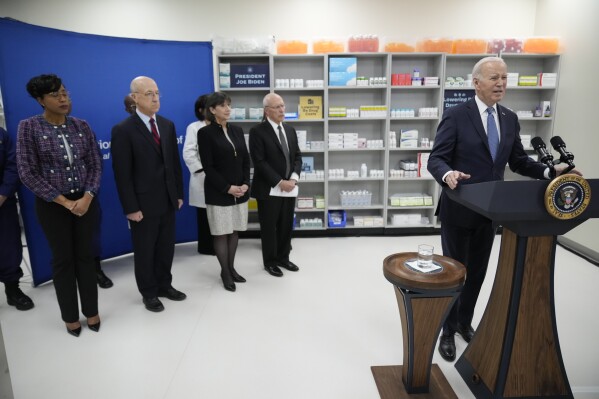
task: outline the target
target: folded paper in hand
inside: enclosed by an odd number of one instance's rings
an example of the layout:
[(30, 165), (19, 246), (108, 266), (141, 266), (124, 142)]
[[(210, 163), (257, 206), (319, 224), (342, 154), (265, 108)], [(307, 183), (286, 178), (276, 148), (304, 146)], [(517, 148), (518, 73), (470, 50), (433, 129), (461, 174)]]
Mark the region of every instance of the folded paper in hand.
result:
[(269, 196), (286, 197), (297, 197), (299, 192), (299, 189), (297, 185), (290, 192), (286, 192), (280, 189), (279, 185), (276, 186), (271, 188)]

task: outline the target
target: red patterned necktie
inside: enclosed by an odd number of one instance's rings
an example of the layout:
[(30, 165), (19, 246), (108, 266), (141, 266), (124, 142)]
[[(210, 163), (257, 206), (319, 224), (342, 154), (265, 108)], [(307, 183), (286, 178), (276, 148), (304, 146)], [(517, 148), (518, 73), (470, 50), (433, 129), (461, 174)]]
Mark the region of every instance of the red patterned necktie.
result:
[(157, 130), (155, 123), (155, 121), (152, 117), (150, 120), (151, 129), (153, 138), (157, 145), (160, 146), (160, 137)]

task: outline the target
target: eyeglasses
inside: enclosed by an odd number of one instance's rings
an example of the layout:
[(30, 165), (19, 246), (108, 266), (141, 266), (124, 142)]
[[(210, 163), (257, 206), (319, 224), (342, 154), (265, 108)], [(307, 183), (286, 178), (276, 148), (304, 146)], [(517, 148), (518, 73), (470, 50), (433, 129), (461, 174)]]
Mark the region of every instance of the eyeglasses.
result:
[(285, 105), (283, 104), (275, 106), (266, 106), (267, 108), (280, 109), (285, 109)]
[(47, 94), (49, 96), (53, 98), (57, 99), (61, 97), (69, 98), (70, 97), (70, 93), (67, 91), (61, 91), (59, 92), (51, 92)]
[(155, 95), (157, 98), (161, 98), (161, 93), (158, 91), (154, 92), (152, 91), (148, 91), (144, 93), (135, 92), (138, 94), (140, 94), (144, 96), (149, 99), (154, 97)]

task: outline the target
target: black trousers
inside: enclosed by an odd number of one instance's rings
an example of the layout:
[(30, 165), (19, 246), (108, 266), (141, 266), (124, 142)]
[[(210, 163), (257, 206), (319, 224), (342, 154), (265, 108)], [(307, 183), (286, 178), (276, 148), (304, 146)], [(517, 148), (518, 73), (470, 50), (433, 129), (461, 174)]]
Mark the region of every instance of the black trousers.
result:
[(144, 216), (140, 222), (129, 221), (130, 225), (133, 244), (135, 277), (139, 291), (143, 297), (148, 298), (156, 297), (159, 291), (169, 288), (172, 282), (171, 268), (174, 255), (175, 237), (175, 212), (172, 208), (160, 216)]
[(213, 243), (213, 237), (211, 234), (208, 221), (206, 208), (198, 207), (197, 210), (197, 220), (198, 240), (198, 244), (197, 251), (202, 254), (207, 254), (211, 255), (215, 254)]
[(291, 237), (293, 226), (293, 221), (296, 198), (292, 197), (273, 197), (265, 199), (257, 199), (263, 260), (264, 266), (275, 266), (280, 262), (288, 262), (291, 249)]
[(21, 230), (19, 223), (17, 206), (15, 198), (8, 198), (0, 208), (0, 282), (5, 283), (9, 283), (18, 282), (23, 275), (20, 265), (22, 260), (22, 253)]
[(443, 327), (444, 334), (453, 334), (456, 330), (458, 323), (466, 326), (471, 324), (476, 304), (486, 273), (495, 235), (495, 229), (490, 221), (475, 228), (467, 228), (455, 226), (443, 222), (441, 226), (441, 235), (443, 254), (460, 262), (466, 267), (466, 280), (462, 291), (451, 309)]
[[(82, 313), (89, 318), (98, 314), (98, 297), (96, 281), (93, 245), (93, 236), (98, 218), (98, 210), (97, 199), (92, 200), (88, 212), (82, 217), (74, 215), (61, 205), (36, 198), (36, 211), (39, 222), (51, 248), (52, 256), (53, 279), (57, 297), (63, 321), (70, 323), (79, 321), (79, 313), (77, 291), (81, 302)], [(66, 196), (72, 200), (79, 199), (82, 195)]]

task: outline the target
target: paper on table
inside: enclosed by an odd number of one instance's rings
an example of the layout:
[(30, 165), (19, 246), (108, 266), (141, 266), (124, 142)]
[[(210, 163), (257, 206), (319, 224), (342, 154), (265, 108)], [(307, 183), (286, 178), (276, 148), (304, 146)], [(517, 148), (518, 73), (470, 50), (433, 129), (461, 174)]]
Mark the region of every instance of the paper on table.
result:
[(269, 196), (286, 197), (297, 197), (299, 192), (299, 187), (296, 185), (292, 191), (288, 192), (282, 191), (278, 185), (276, 186), (271, 188)]
[(443, 268), (439, 265), (434, 263), (429, 267), (422, 267), (418, 265), (418, 263), (417, 259), (413, 259), (411, 260), (405, 261), (405, 264), (411, 268), (417, 271), (424, 273), (429, 273), (437, 271)]

